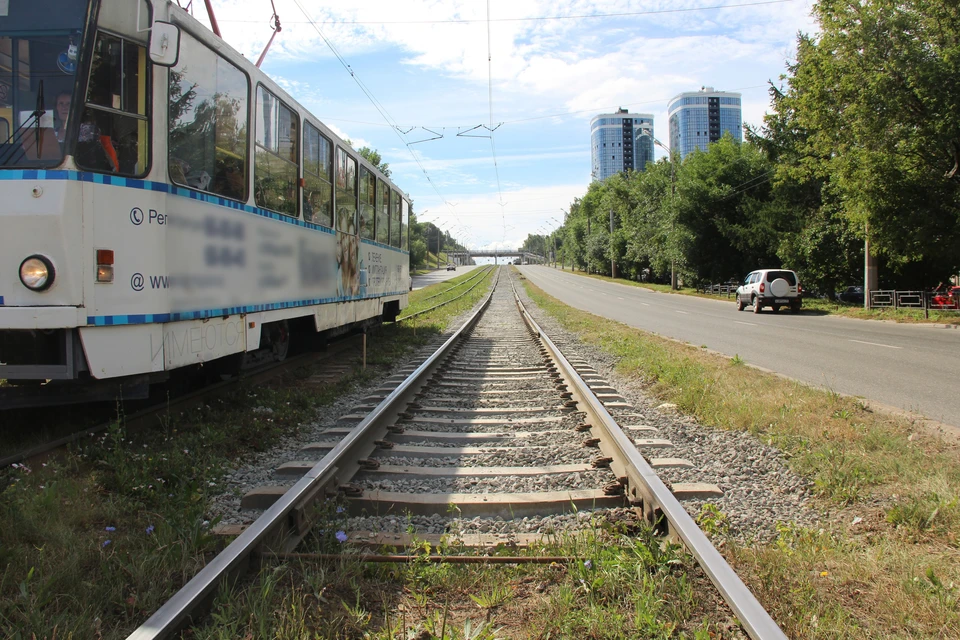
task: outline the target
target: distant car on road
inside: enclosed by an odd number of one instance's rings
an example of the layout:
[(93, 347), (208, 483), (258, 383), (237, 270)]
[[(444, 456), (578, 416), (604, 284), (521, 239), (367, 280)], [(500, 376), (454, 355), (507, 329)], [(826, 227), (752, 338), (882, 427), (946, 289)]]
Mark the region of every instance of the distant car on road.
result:
[(456, 265), (452, 263), (448, 263), (446, 267), (446, 270), (451, 271), (455, 271), (456, 269)]
[(836, 297), (839, 302), (858, 304), (864, 304), (864, 294), (862, 286), (848, 286), (844, 291), (837, 293)]
[(736, 291), (736, 303), (738, 311), (742, 311), (746, 305), (752, 305), (754, 313), (760, 313), (764, 306), (771, 307), (775, 313), (782, 307), (790, 306), (792, 313), (799, 313), (802, 305), (802, 288), (795, 272), (783, 269), (761, 269), (749, 273)]

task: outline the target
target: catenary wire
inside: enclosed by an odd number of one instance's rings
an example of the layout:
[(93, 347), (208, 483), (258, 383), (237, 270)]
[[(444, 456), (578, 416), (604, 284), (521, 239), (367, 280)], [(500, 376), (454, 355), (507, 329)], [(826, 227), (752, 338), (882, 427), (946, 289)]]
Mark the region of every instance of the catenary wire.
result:
[[(756, 2), (739, 3), (693, 7), (626, 12), (544, 16), (507, 18), (500, 18), (489, 20), (491, 22), (532, 22), (589, 19), (616, 18), (695, 12), (741, 8), (796, 2), (800, 0), (764, 0)], [(414, 20), (382, 21), (340, 20), (325, 20), (317, 22), (326, 25), (403, 25), (426, 24), (471, 24), (488, 22), (482, 19), (447, 19), (443, 20)], [(235, 19), (218, 21), (228, 23), (251, 23), (262, 22), (259, 20), (242, 20)], [(291, 21), (286, 24), (306, 24), (301, 21)]]

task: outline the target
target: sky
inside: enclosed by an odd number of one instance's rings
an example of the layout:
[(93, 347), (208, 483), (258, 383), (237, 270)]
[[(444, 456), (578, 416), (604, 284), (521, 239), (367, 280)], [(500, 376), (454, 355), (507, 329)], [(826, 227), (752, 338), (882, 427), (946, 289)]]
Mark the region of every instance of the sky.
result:
[[(676, 94), (706, 87), (742, 93), (744, 124), (758, 126), (769, 107), (768, 82), (779, 84), (795, 53), (797, 33), (815, 33), (811, 0), (328, 0), (272, 0), (282, 27), (260, 67), (339, 136), (379, 151), (392, 172), (391, 179), (412, 198), (417, 219), (432, 221), (470, 248), (517, 248), (530, 233), (548, 233), (559, 226), (572, 200), (585, 194), (590, 181), (590, 119), (621, 108), (654, 115), (655, 138), (669, 144), (666, 104)], [(211, 0), (225, 42), (255, 61), (271, 36), (271, 0)], [(208, 24), (202, 1), (193, 0), (193, 16)]]

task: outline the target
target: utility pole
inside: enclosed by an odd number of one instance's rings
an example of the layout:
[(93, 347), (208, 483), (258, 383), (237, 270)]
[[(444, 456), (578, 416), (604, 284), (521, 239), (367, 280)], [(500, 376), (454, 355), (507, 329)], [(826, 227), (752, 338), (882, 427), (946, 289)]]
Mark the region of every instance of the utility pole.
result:
[[(589, 244), (589, 240), (591, 233), (591, 220), (588, 209), (587, 220), (588, 232), (587, 237), (587, 241)], [(589, 276), (590, 272), (589, 254), (587, 252), (586, 257), (586, 272)]]
[(869, 222), (865, 226), (864, 254), (865, 258), (864, 291), (864, 308), (871, 308), (871, 292), (878, 288), (878, 268), (876, 256), (872, 255), (871, 250), (871, 245), (869, 237)]
[(611, 253), (611, 277), (615, 279), (617, 276), (616, 264), (613, 248), (614, 219), (612, 207), (609, 209), (610, 225), (610, 236), (609, 249)]

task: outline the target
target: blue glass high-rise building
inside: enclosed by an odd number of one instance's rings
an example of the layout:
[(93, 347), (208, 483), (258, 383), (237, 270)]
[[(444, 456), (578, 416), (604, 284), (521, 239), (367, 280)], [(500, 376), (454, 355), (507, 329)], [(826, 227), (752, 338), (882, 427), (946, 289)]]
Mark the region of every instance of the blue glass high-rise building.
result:
[(630, 170), (643, 171), (647, 162), (654, 162), (653, 121), (653, 114), (631, 114), (625, 109), (620, 108), (615, 114), (600, 114), (591, 119), (591, 174), (594, 180), (604, 180), (614, 174)]
[(706, 150), (709, 143), (718, 141), (728, 131), (736, 142), (742, 141), (741, 93), (715, 91), (712, 87), (702, 87), (700, 91), (682, 93), (672, 99), (668, 104), (670, 148), (682, 158), (697, 149)]

